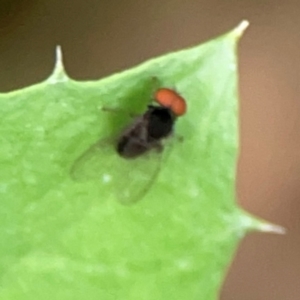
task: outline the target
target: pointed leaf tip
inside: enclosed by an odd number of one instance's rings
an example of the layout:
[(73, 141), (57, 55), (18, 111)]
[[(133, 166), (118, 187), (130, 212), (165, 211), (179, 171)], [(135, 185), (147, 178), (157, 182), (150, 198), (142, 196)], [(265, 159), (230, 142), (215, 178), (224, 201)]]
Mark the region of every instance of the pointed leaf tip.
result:
[(57, 45), (56, 48), (56, 63), (58, 62), (62, 63), (62, 50), (60, 45)]
[(242, 214), (240, 216), (240, 223), (245, 230), (246, 228), (246, 231), (258, 231), (262, 232), (280, 234), (284, 234), (286, 233), (286, 229), (284, 227), (270, 223), (267, 222), (263, 220), (258, 219), (243, 211), (242, 210)]
[(260, 224), (258, 224), (257, 229), (258, 230), (262, 232), (272, 233), (279, 234), (286, 234), (286, 229), (283, 227), (278, 225), (267, 223), (260, 222)]
[(56, 52), (55, 65), (52, 73), (48, 79), (48, 82), (54, 84), (60, 82), (64, 82), (69, 80), (69, 78), (66, 72), (65, 71), (63, 63), (63, 59), (62, 50), (60, 45), (57, 45), (56, 50)]
[(236, 39), (239, 39), (243, 34), (248, 27), (250, 23), (248, 22), (250, 21), (245, 20), (244, 19), (241, 23), (230, 32), (230, 35)]

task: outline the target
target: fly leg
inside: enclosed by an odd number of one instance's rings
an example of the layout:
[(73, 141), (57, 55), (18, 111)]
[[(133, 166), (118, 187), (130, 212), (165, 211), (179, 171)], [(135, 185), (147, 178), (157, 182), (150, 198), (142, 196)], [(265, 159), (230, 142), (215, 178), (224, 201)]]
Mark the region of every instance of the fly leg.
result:
[(123, 109), (115, 107), (110, 107), (102, 106), (101, 109), (102, 111), (111, 113), (115, 113), (120, 114), (120, 113), (129, 115), (130, 118), (135, 118), (139, 116), (139, 114), (135, 113), (129, 112)]

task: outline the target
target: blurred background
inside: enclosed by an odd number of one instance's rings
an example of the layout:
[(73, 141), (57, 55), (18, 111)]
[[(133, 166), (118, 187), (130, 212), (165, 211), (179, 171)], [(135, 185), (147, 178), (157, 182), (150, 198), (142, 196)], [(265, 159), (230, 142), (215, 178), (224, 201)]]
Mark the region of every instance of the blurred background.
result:
[(243, 19), (247, 19), (252, 23), (239, 45), (241, 110), (241, 141), (242, 147), (238, 173), (238, 196), (240, 205), (252, 213), (284, 226), (289, 230), (286, 236), (252, 234), (243, 241), (228, 274), (221, 293), (221, 300), (300, 300), (300, 182), (300, 103), (299, 99), (300, 85), (300, 2), (296, 0), (285, 1), (275, 0), (209, 0), (165, 0), (124, 1), (110, 0), (43, 0), (0, 0), (0, 91), (2, 92), (26, 86), (45, 79), (53, 68), (55, 45), (62, 44), (67, 72), (75, 79), (96, 79), (135, 65), (151, 57), (206, 41), (233, 28)]

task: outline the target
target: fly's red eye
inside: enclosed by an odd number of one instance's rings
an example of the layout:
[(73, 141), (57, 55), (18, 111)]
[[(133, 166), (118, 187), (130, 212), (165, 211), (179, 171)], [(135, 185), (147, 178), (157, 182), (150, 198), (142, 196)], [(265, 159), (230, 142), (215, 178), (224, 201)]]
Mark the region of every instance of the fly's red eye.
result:
[(187, 108), (185, 99), (178, 94), (178, 93), (173, 90), (166, 88), (159, 88), (155, 93), (155, 98), (156, 102), (160, 104), (161, 106), (169, 108), (176, 116), (181, 116), (185, 114)]

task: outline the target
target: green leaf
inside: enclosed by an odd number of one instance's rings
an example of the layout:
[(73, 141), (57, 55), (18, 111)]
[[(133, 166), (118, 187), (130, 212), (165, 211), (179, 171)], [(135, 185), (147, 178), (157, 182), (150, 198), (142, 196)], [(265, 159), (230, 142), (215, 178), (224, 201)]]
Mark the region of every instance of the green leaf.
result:
[[(241, 23), (240, 27), (225, 35), (199, 46), (151, 60), (135, 68), (98, 81), (78, 82), (70, 79), (64, 72), (59, 47), (56, 67), (52, 75), (44, 82), (21, 90), (0, 95), (0, 131), (0, 232), (0, 272), (1, 278), (0, 299), (81, 299), (128, 299), (132, 300), (169, 299), (216, 299), (224, 274), (239, 240), (251, 229), (272, 230), (270, 226), (249, 216), (237, 207), (235, 201), (235, 185), (237, 150), (237, 78), (236, 43), (246, 23)], [(152, 154), (132, 162), (118, 157), (113, 147), (113, 138), (131, 122), (129, 114), (143, 114), (156, 86), (152, 77), (157, 78), (160, 86), (174, 88), (187, 100), (188, 113), (178, 119), (174, 137), (170, 138), (162, 156)], [(130, 205), (118, 200), (126, 193), (128, 201), (136, 196), (135, 202)], [(102, 107), (117, 108), (117, 113), (103, 111)], [(99, 140), (103, 141), (93, 150)]]

